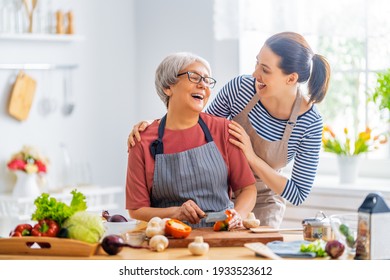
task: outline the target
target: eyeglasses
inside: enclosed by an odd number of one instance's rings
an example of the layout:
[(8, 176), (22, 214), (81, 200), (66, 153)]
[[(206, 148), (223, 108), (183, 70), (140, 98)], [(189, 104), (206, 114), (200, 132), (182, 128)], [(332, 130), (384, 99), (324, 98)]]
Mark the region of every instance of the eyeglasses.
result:
[(207, 87), (211, 88), (210, 89), (214, 88), (215, 84), (216, 84), (216, 80), (210, 77), (204, 77), (197, 73), (186, 71), (188, 72), (181, 73), (176, 76), (178, 77), (187, 74), (188, 78), (189, 81), (193, 83), (198, 84), (203, 80)]

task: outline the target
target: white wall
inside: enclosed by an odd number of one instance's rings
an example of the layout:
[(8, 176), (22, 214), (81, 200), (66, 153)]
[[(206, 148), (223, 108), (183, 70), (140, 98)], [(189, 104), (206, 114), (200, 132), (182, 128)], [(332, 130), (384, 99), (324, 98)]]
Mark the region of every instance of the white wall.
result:
[[(74, 73), (74, 90), (76, 105), (74, 113), (69, 117), (62, 116), (58, 111), (47, 117), (40, 115), (37, 109), (37, 102), (42, 96), (43, 73), (39, 72), (27, 72), (39, 81), (36, 97), (28, 120), (21, 123), (9, 117), (6, 111), (6, 104), (9, 93), (12, 71), (0, 70), (0, 192), (7, 192), (11, 190), (13, 177), (5, 168), (5, 163), (13, 152), (18, 151), (23, 144), (32, 144), (42, 149), (52, 160), (52, 175), (56, 175), (53, 169), (59, 169), (59, 143), (64, 142), (68, 145), (72, 158), (78, 161), (87, 159), (92, 169), (93, 183), (101, 185), (124, 185), (127, 165), (127, 136), (132, 126), (140, 120), (161, 117), (165, 112), (165, 108), (155, 92), (154, 85), (154, 71), (161, 60), (172, 51), (190, 51), (198, 54), (209, 60), (213, 69), (213, 75), (218, 81), (214, 93), (226, 82), (238, 73), (238, 44), (236, 40), (216, 41), (214, 37), (213, 20), (214, 1), (204, 0), (195, 1), (185, 0), (116, 0), (110, 3), (102, 0), (54, 0), (57, 7), (71, 7), (75, 14), (76, 32), (86, 38), (82, 41), (69, 43), (9, 42), (0, 41), (0, 63), (50, 62), (55, 63), (78, 63), (79, 67)], [(56, 73), (53, 80), (51, 93), (62, 103), (62, 91), (61, 74)]]
[[(114, 5), (108, 5), (107, 1), (99, 0), (67, 1), (53, 1), (60, 8), (74, 10), (76, 33), (84, 36), (84, 40), (70, 43), (22, 41), (0, 41), (0, 63), (77, 63), (80, 67), (74, 71), (73, 86), (76, 106), (73, 114), (66, 118), (58, 111), (46, 117), (39, 114), (38, 105), (43, 93), (46, 71), (26, 71), (37, 80), (37, 89), (33, 105), (28, 119), (22, 123), (8, 116), (6, 108), (11, 84), (15, 71), (0, 70), (0, 192), (11, 191), (13, 176), (5, 169), (5, 163), (13, 153), (18, 151), (24, 143), (39, 147), (51, 160), (51, 168), (50, 175), (54, 177), (59, 168), (59, 142), (67, 143), (73, 161), (88, 160), (92, 170), (93, 183), (102, 185), (111, 184), (124, 185), (127, 161), (127, 152), (126, 141), (129, 128), (135, 114), (134, 98), (135, 92), (135, 50), (134, 1), (116, 0)], [(56, 98), (58, 102), (62, 103), (62, 89), (61, 72), (56, 72), (50, 88), (50, 94)]]
[(151, 118), (157, 118), (165, 114), (166, 109), (164, 105), (157, 95), (154, 88), (154, 73), (158, 65), (165, 56), (173, 52), (182, 51), (190, 51), (202, 56), (208, 60), (213, 66), (213, 31), (212, 24), (213, 2), (208, 0), (192, 1), (172, 0), (166, 1), (145, 0), (141, 1), (135, 1), (136, 19), (136, 53), (137, 101), (139, 105), (138, 111), (138, 115), (140, 119)]

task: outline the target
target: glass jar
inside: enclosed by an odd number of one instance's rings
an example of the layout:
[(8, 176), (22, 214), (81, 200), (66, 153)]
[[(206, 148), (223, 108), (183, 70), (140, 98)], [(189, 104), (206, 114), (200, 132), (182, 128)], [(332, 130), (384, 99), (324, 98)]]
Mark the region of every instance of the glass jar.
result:
[(331, 226), (329, 218), (321, 211), (319, 211), (314, 218), (309, 218), (305, 219), (302, 221), (303, 229), (303, 236), (304, 240), (310, 241), (314, 241), (318, 239), (322, 239), (325, 241), (332, 240), (333, 238)]

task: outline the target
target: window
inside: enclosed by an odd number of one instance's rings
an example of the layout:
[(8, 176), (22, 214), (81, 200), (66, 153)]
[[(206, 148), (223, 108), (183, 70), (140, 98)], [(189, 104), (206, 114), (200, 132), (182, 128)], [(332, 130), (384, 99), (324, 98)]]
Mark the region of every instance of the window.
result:
[[(390, 126), (388, 112), (380, 112), (377, 105), (367, 102), (367, 97), (374, 88), (376, 81), (376, 73), (390, 68), (390, 20), (388, 16), (390, 12), (390, 2), (386, 0), (332, 0), (322, 1), (300, 0), (282, 0), (278, 1), (266, 0), (246, 0), (239, 1), (240, 21), (239, 43), (240, 47), (240, 73), (252, 73), (255, 61), (255, 57), (265, 40), (274, 33), (285, 31), (294, 31), (303, 35), (309, 43), (315, 53), (319, 53), (327, 57), (332, 69), (332, 74), (329, 91), (324, 101), (318, 105), (325, 122), (341, 133), (344, 127), (357, 131), (364, 129), (366, 125), (381, 131), (388, 131)], [(389, 161), (390, 157), (389, 144), (381, 146), (377, 151), (363, 155), (372, 163), (383, 169), (383, 161)], [(332, 158), (332, 155), (323, 153), (320, 158)], [(389, 176), (387, 171), (383, 171), (385, 176)]]

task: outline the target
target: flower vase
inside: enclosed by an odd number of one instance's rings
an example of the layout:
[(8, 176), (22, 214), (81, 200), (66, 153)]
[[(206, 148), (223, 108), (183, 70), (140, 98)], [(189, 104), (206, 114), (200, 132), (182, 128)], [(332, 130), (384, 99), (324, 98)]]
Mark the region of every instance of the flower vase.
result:
[(17, 197), (36, 197), (40, 195), (41, 193), (38, 183), (37, 178), (37, 173), (28, 173), (20, 171), (15, 171), (16, 177), (17, 175), (17, 180), (12, 193), (12, 196)]
[(339, 155), (337, 159), (338, 159), (339, 181), (340, 184), (351, 184), (355, 183), (358, 176), (359, 158), (358, 156), (343, 156)]

